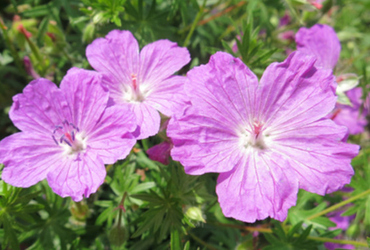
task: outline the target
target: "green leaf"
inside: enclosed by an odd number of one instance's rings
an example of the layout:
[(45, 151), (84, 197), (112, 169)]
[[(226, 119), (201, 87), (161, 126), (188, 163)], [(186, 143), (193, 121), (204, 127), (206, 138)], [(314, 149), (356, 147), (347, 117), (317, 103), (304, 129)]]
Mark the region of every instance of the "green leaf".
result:
[(292, 238), (294, 234), (299, 233), (297, 232), (301, 229), (303, 222), (304, 221), (301, 221), (299, 222), (289, 229), (288, 236), (287, 234), (288, 238)]
[(353, 206), (349, 207), (346, 211), (341, 214), (341, 216), (350, 216), (356, 213), (357, 213), (358, 209), (358, 206)]
[[(183, 250), (190, 250), (190, 242), (188, 241), (187, 240), (184, 246)], [(368, 237), (368, 239), (369, 239), (369, 238)]]
[(297, 239), (297, 242), (304, 242), (310, 233), (312, 228), (312, 225), (309, 225)]
[(131, 191), (130, 193), (139, 193), (152, 188), (156, 186), (156, 183), (154, 182), (146, 182), (135, 186)]
[(279, 239), (272, 235), (273, 234), (267, 233), (263, 233), (264, 236), (269, 243), (274, 244), (272, 245), (278, 244), (280, 243)]
[(226, 51), (230, 54), (234, 56), (235, 56), (235, 54), (232, 49), (228, 44), (228, 43), (223, 40), (221, 40), (221, 42)]
[(273, 233), (275, 233), (279, 238), (280, 239), (284, 242), (288, 241), (287, 240), (287, 237), (285, 232), (281, 225), (281, 223), (277, 222), (276, 223), (275, 221), (274, 226), (272, 229)]
[(337, 225), (328, 218), (326, 217), (318, 217), (316, 218), (315, 218), (311, 220), (310, 219), (311, 224), (315, 225), (316, 226), (325, 228), (325, 229), (330, 227), (334, 227)]
[(20, 248), (16, 233), (13, 228), (13, 222), (12, 224), (7, 216), (3, 216), (2, 219), (2, 223), (4, 228), (4, 232), (5, 244), (8, 244), (12, 250), (20, 250)]
[(137, 230), (132, 236), (132, 239), (141, 235), (146, 231), (154, 227), (154, 232), (162, 225), (163, 217), (165, 213), (166, 212), (162, 209), (150, 209), (141, 216), (145, 219), (141, 225)]
[(43, 44), (43, 40), (48, 27), (49, 21), (49, 17), (47, 16), (44, 18), (43, 18), (39, 26), (38, 32), (36, 40), (37, 40), (37, 44), (40, 48)]
[(320, 237), (326, 237), (333, 238), (339, 235), (344, 230), (340, 229), (336, 229), (336, 230), (329, 231), (325, 233), (320, 235)]
[(111, 219), (116, 215), (117, 211), (115, 211), (110, 207), (104, 210), (104, 211), (100, 213), (95, 222), (95, 225), (101, 225), (106, 221), (109, 219)]
[(178, 230), (173, 230), (171, 233), (171, 250), (175, 250), (183, 248), (182, 247), (181, 242), (181, 238)]
[(131, 195), (131, 197), (142, 200), (149, 202), (154, 206), (155, 205), (160, 205), (164, 204), (164, 199), (156, 194), (157, 193), (151, 192), (149, 193), (151, 194), (137, 194)]

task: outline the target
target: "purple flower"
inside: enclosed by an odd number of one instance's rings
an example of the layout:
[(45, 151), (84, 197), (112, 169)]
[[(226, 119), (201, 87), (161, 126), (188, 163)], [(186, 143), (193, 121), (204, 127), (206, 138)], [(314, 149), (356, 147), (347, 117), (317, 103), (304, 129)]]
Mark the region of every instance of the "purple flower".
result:
[(334, 78), (329, 70), (314, 68), (315, 58), (299, 52), (292, 53), (284, 62), (271, 64), (264, 73), (259, 83), (257, 77), (239, 60), (226, 53), (219, 52), (212, 56), (209, 63), (188, 71), (188, 81), (184, 86), (193, 106), (187, 109), (183, 116), (176, 116), (171, 119), (167, 131), (168, 136), (172, 139), (174, 146), (171, 152), (172, 159), (182, 162), (187, 174), (199, 175), (210, 172), (220, 173), (216, 189), (222, 210), (225, 215), (246, 222), (261, 220), (269, 216), (281, 221), (286, 218), (288, 209), (296, 203), (297, 193), (299, 188), (322, 195), (338, 190), (350, 181), (353, 171), (350, 163), (352, 158), (358, 154), (359, 147), (341, 141), (346, 134), (347, 129), (324, 117), (333, 109), (336, 101), (333, 88)]
[(142, 139), (154, 135), (158, 132), (160, 124), (160, 116), (158, 111), (167, 116), (171, 116), (182, 109), (183, 105), (187, 98), (183, 90), (183, 84), (186, 77), (172, 75), (179, 70), (190, 61), (190, 56), (187, 49), (178, 47), (176, 43), (171, 42), (167, 40), (160, 40), (147, 45), (139, 52), (139, 46), (136, 40), (129, 31), (112, 30), (105, 38), (99, 38), (87, 47), (86, 54), (88, 60), (94, 69), (104, 74), (103, 80), (110, 90), (111, 96), (117, 104), (123, 107), (129, 105), (136, 115), (138, 125), (140, 130), (137, 138)]
[(136, 124), (134, 116), (128, 109), (108, 106), (109, 94), (107, 90), (101, 83), (101, 75), (95, 72), (74, 68), (69, 71), (60, 84), (60, 89), (51, 81), (41, 78), (33, 81), (26, 86), (22, 93), (13, 97), (13, 103), (9, 115), (15, 126), (22, 131), (3, 139), (0, 143), (0, 161), (5, 167), (2, 173), (2, 179), (9, 184), (19, 187), (29, 187), (46, 178), (53, 191), (62, 197), (71, 196), (73, 200), (78, 201), (96, 191), (103, 182), (106, 174), (104, 164), (113, 164), (116, 160), (125, 158), (128, 154), (136, 141), (130, 132), (136, 130)]
[(169, 140), (170, 141), (165, 141), (148, 149), (147, 152), (148, 155), (151, 160), (157, 161), (165, 165), (168, 165), (169, 163), (170, 151), (172, 149), (173, 145), (171, 141)]
[(358, 87), (359, 88), (354, 88), (344, 93), (349, 99), (352, 105), (346, 105), (337, 103), (334, 109), (328, 117), (340, 125), (347, 126), (349, 134), (358, 134), (363, 132), (365, 127), (367, 124), (366, 116), (367, 114), (367, 109), (365, 108), (361, 111), (362, 97), (362, 88)]
[(317, 60), (315, 64), (316, 67), (321, 67), (325, 69), (329, 69), (333, 70), (338, 61), (341, 48), (340, 42), (333, 28), (327, 25), (317, 24), (308, 29), (304, 27), (299, 29), (295, 36), (295, 38), (297, 45), (297, 50), (301, 51), (305, 53), (310, 54), (315, 56)]
[[(333, 230), (338, 229), (347, 230), (351, 222), (355, 217), (355, 215), (349, 216), (341, 216), (342, 211), (336, 211), (329, 219), (336, 224), (336, 227), (332, 227), (328, 229)], [(330, 250), (334, 250), (338, 248), (345, 249), (354, 249), (356, 248), (352, 245), (348, 244), (343, 244), (328, 242), (324, 243), (326, 249)], [(340, 236), (335, 237), (335, 239), (343, 239), (343, 235), (338, 235)]]
[[(352, 88), (358, 84), (358, 80), (354, 74), (345, 74), (344, 75), (337, 77), (338, 87), (336, 92), (341, 103), (337, 103), (334, 109), (329, 116), (329, 118), (333, 119), (337, 124), (345, 126), (349, 129), (349, 134), (355, 134), (362, 133), (367, 123), (365, 116), (366, 116), (367, 111), (361, 112), (361, 102), (362, 92), (361, 88)], [(314, 66), (333, 70), (337, 63), (341, 48), (339, 40), (334, 30), (330, 26), (317, 24), (309, 29), (305, 28), (301, 28), (296, 35), (297, 50), (315, 56), (317, 60)], [(342, 103), (347, 100), (346, 104)]]
[(289, 31), (285, 31), (278, 34), (278, 38), (281, 40), (285, 40), (294, 41), (295, 35), (294, 31), (292, 30), (287, 30)]
[(291, 17), (289, 13), (289, 12), (286, 11), (286, 12), (282, 18), (280, 18), (278, 26), (279, 28), (282, 27), (289, 25), (291, 21)]

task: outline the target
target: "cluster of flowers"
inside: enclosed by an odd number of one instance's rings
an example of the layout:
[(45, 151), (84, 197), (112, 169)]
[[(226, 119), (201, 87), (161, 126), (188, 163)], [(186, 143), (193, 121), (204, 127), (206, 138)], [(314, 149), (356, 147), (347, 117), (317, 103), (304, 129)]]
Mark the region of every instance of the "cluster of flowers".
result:
[[(241, 60), (223, 52), (214, 53), (208, 64), (193, 68), (184, 76), (172, 75), (190, 61), (189, 51), (168, 40), (160, 40), (145, 46), (140, 53), (138, 43), (129, 31), (112, 31), (104, 38), (97, 39), (87, 47), (86, 57), (96, 72), (75, 68), (69, 70), (58, 87), (48, 80), (40, 78), (28, 84), (22, 93), (15, 96), (9, 113), (14, 125), (22, 131), (0, 141), (0, 162), (4, 164), (2, 179), (13, 186), (28, 187), (46, 178), (53, 191), (63, 197), (69, 196), (75, 201), (79, 201), (95, 192), (103, 182), (106, 174), (104, 164), (111, 164), (127, 156), (137, 140), (155, 135), (160, 129), (160, 113), (171, 117), (167, 127), (168, 141), (147, 151), (153, 158), (166, 161), (166, 152), (170, 152), (173, 159), (182, 163), (187, 174), (199, 175), (210, 172), (220, 173), (216, 190), (223, 213), (227, 216), (248, 222), (271, 217), (281, 221), (286, 218), (288, 209), (296, 203), (298, 188), (323, 195), (341, 188), (350, 181), (353, 171), (350, 162), (358, 153), (360, 147), (345, 142), (348, 128), (336, 124), (329, 116), (336, 107), (336, 82), (332, 72), (339, 55), (339, 50), (331, 59), (326, 56), (328, 47), (316, 41), (310, 32), (316, 29), (332, 29), (328, 26), (318, 25), (309, 30), (301, 29), (297, 35), (298, 51), (294, 52), (282, 63), (273, 63), (267, 68), (259, 82), (257, 78)], [(330, 47), (340, 46), (339, 41), (329, 38)]]

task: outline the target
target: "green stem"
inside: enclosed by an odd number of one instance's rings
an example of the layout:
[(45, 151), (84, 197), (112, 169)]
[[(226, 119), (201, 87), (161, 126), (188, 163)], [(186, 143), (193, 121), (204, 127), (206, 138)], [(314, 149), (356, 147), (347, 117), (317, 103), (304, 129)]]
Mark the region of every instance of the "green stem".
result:
[(251, 226), (237, 225), (232, 224), (216, 223), (207, 223), (209, 224), (219, 226), (223, 226), (233, 228), (235, 228), (247, 231), (254, 232), (268, 233), (272, 233), (272, 230), (270, 228), (256, 227)]
[(5, 42), (11, 53), (16, 65), (22, 73), (23, 75), (27, 75), (27, 74), (24, 68), (24, 65), (18, 54), (18, 53), (14, 47), (14, 46), (9, 37), (7, 32), (7, 28), (4, 23), (3, 25), (1, 22), (1, 19), (0, 22), (0, 27), (2, 31)]
[(334, 211), (343, 206), (367, 195), (370, 194), (370, 189), (367, 190), (361, 193), (346, 200), (332, 206), (324, 210), (306, 218), (307, 220), (311, 220), (315, 218), (319, 217), (330, 212)]
[(201, 244), (205, 247), (211, 250), (217, 250), (217, 249), (205, 242), (193, 234), (189, 232), (187, 233), (196, 241)]
[[(356, 246), (368, 246), (366, 242), (362, 242), (347, 240), (334, 239), (330, 238), (322, 237), (308, 236), (307, 239), (308, 239), (321, 242), (330, 242), (342, 244), (350, 244)], [(255, 231), (263, 233), (273, 233), (271, 229), (269, 228), (255, 227), (239, 225), (228, 224), (218, 223), (217, 223), (213, 225), (215, 225), (228, 227), (241, 229), (242, 230), (251, 231)], [(296, 235), (294, 236), (298, 236), (300, 235)]]
[(84, 209), (81, 203), (82, 202), (75, 202), (76, 207), (78, 211), (78, 214), (82, 214), (85, 213)]
[(204, 0), (203, 3), (203, 4), (199, 10), (194, 21), (188, 34), (183, 45), (183, 47), (187, 47), (187, 46), (194, 31), (198, 23), (199, 22), (205, 7), (207, 0)]
[(356, 246), (363, 246), (367, 247), (368, 246), (366, 242), (362, 242), (347, 240), (334, 239), (330, 238), (320, 237), (308, 236), (307, 239), (309, 239), (322, 242), (329, 242), (343, 244), (348, 244)]
[(42, 72), (40, 72), (41, 77), (42, 76), (45, 76), (46, 69), (47, 70), (45, 65), (45, 61), (42, 56), (38, 47), (25, 35), (25, 38), (28, 44), (29, 45), (32, 52), (36, 58), (38, 62), (41, 66), (42, 68)]
[(147, 139), (143, 139), (141, 140), (143, 149), (145, 152), (147, 151), (149, 147), (148, 146), (148, 140)]
[(285, 1), (288, 6), (289, 9), (291, 13), (296, 19), (300, 25), (304, 25), (303, 21), (301, 19), (298, 15), (296, 10), (295, 9), (292, 5), (290, 1), (291, 0), (287, 0)]

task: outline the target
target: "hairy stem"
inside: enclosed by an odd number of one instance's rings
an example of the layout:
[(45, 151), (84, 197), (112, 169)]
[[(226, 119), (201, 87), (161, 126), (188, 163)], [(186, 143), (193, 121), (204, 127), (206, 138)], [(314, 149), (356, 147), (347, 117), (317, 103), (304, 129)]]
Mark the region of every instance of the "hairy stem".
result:
[(313, 215), (308, 217), (307, 220), (311, 220), (315, 218), (319, 217), (323, 215), (336, 210), (341, 207), (358, 199), (370, 194), (370, 189), (367, 190), (361, 193), (346, 200), (336, 204), (324, 210)]

